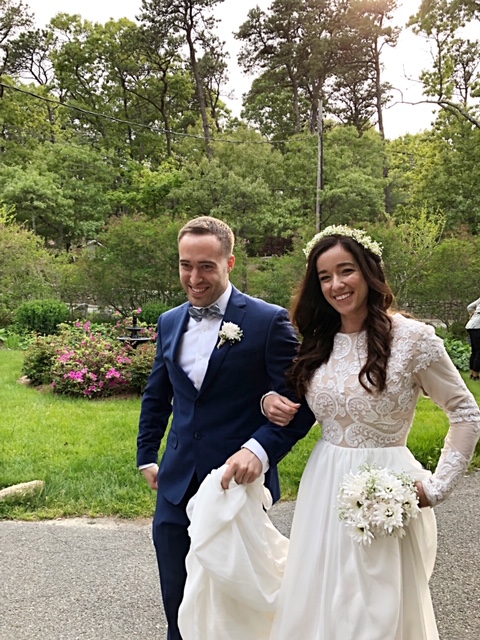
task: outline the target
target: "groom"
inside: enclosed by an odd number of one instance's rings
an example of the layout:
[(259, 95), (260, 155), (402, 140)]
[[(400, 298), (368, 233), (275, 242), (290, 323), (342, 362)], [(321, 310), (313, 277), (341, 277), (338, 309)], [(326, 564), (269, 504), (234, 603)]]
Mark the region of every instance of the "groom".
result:
[[(229, 226), (215, 218), (204, 216), (191, 221), (182, 228), (178, 237), (180, 280), (189, 301), (165, 313), (159, 318), (156, 357), (143, 398), (139, 425), (137, 462), (150, 487), (158, 492), (153, 525), (153, 538), (157, 556), (164, 607), (168, 624), (168, 640), (182, 640), (177, 625), (178, 609), (182, 599), (186, 577), (185, 560), (189, 547), (187, 504), (211, 470), (229, 463), (221, 483), (226, 490), (232, 478), (238, 483), (252, 482), (265, 471), (265, 483), (276, 501), (279, 497), (278, 462), (308, 430), (315, 420), (304, 402), (289, 427), (283, 428), (269, 423), (261, 413), (260, 400), (265, 391), (272, 390), (292, 398), (292, 394), (286, 387), (284, 374), (296, 353), (297, 339), (284, 309), (244, 295), (230, 284), (229, 275), (235, 264), (233, 252), (234, 236)], [(157, 464), (158, 451), (173, 410), (173, 420), (159, 468)]]

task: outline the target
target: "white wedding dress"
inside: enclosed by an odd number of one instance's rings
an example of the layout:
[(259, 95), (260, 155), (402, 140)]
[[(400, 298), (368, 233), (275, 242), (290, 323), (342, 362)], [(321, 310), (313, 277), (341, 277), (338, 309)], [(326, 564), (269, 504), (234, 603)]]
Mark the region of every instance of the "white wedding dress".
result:
[[(430, 503), (434, 505), (445, 499), (467, 468), (480, 432), (480, 410), (431, 327), (396, 314), (393, 318), (392, 352), (387, 371), (387, 389), (381, 393), (367, 393), (357, 379), (366, 357), (366, 333), (337, 334), (329, 362), (318, 369), (312, 378), (306, 399), (322, 427), (323, 437), (315, 446), (302, 477), (289, 543), (272, 525), (263, 507), (268, 507), (268, 495), (260, 478), (252, 485), (240, 485), (223, 492), (220, 485), (224, 468), (211, 472), (189, 504), (191, 547), (187, 559), (187, 582), (178, 621), (184, 640), (439, 640), (428, 585), (434, 564), (436, 549), (436, 528), (433, 508), (422, 509), (420, 516), (409, 523), (404, 538), (379, 538), (366, 547), (352, 540), (337, 513), (337, 498), (344, 475), (366, 463), (408, 473), (416, 480), (421, 480)], [(405, 446), (419, 395), (423, 392), (444, 409), (450, 418), (450, 428), (435, 474), (425, 471)]]
[[(302, 477), (291, 533), (287, 562), (272, 629), (269, 640), (437, 640), (438, 636), (428, 585), (435, 561), (436, 545), (436, 527), (433, 509), (422, 509), (420, 516), (411, 522), (403, 538), (379, 538), (367, 547), (353, 541), (337, 514), (337, 496), (344, 475), (365, 463), (407, 472), (417, 480), (422, 480), (429, 502), (434, 505), (444, 499), (465, 472), (480, 432), (480, 413), (478, 407), (446, 353), (442, 341), (435, 335), (432, 327), (395, 314), (392, 348), (387, 374), (387, 387), (384, 392), (368, 394), (358, 381), (358, 374), (366, 359), (366, 333), (337, 334), (330, 360), (314, 373), (307, 395), (308, 403), (322, 427), (323, 437), (315, 446)], [(448, 412), (451, 427), (436, 471), (433, 475), (423, 469), (406, 447), (407, 437), (413, 421), (417, 400), (422, 391)]]

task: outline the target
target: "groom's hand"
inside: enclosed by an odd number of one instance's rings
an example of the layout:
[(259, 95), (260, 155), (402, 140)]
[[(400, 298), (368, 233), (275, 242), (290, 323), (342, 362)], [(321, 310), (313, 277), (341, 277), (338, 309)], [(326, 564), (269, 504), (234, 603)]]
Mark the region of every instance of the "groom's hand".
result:
[(263, 465), (259, 458), (249, 449), (243, 448), (228, 459), (226, 463), (228, 466), (222, 478), (222, 486), (225, 490), (229, 488), (230, 482), (234, 477), (237, 484), (244, 484), (253, 482), (260, 476), (263, 471)]
[(141, 473), (142, 473), (151, 489), (156, 490), (158, 489), (158, 472), (159, 468), (157, 464), (141, 469)]

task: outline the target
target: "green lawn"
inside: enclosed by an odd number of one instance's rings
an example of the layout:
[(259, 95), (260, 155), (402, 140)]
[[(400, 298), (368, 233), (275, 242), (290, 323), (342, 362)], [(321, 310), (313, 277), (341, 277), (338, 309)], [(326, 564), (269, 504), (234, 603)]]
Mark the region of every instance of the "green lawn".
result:
[[(19, 351), (0, 350), (0, 488), (31, 480), (44, 480), (46, 484), (45, 492), (27, 503), (0, 502), (0, 518), (34, 519), (86, 515), (90, 516), (149, 517), (153, 514), (155, 498), (135, 466), (136, 433), (141, 399), (117, 399), (97, 400), (69, 399), (19, 384), (23, 354)], [(435, 465), (448, 426), (445, 414), (427, 399), (421, 399), (409, 443), (415, 456), (425, 465), (431, 467)], [(320, 427), (315, 427), (280, 464), (283, 498), (294, 498), (303, 469), (310, 453), (320, 434)], [(480, 386), (466, 380), (479, 402)], [(474, 466), (480, 467), (480, 445), (474, 460)]]

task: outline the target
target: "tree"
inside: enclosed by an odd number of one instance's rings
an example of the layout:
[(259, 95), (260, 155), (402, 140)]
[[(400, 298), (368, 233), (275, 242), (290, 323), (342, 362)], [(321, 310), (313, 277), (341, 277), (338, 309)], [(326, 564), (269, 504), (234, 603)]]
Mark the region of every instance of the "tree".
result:
[(428, 39), (432, 53), (432, 68), (421, 72), (420, 78), (427, 101), (438, 105), (444, 111), (476, 128), (480, 128), (480, 103), (479, 99), (480, 67), (480, 44), (478, 40), (471, 40), (461, 35), (466, 27), (470, 27), (470, 31), (478, 31), (480, 16), (477, 3), (472, 0), (423, 0), (417, 14), (411, 18), (410, 23), (415, 33), (422, 35)]
[(100, 230), (111, 213), (111, 207), (108, 194), (113, 185), (115, 173), (107, 156), (87, 147), (71, 144), (51, 144), (45, 143), (32, 154), (30, 161), (23, 166), (13, 165), (0, 167), (0, 200), (15, 207), (15, 215), (18, 222), (24, 223), (59, 249), (68, 249), (94, 237)]
[(442, 119), (442, 124), (432, 132), (407, 136), (391, 143), (389, 147), (393, 197), (395, 204), (394, 218), (411, 209), (421, 209), (426, 206), (429, 210), (444, 213), (446, 222), (446, 230), (452, 233), (458, 233), (466, 230), (472, 234), (478, 234), (480, 229), (480, 187), (476, 178), (478, 164), (480, 160), (480, 131), (464, 122), (454, 119)]
[(16, 223), (11, 209), (1, 204), (0, 209), (0, 326), (6, 326), (11, 322), (14, 310), (23, 302), (28, 300), (54, 297), (52, 290), (52, 283), (55, 279), (55, 257), (43, 247), (41, 239), (23, 226)]
[(386, 266), (386, 273), (400, 308), (413, 308), (418, 307), (417, 295), (429, 266), (432, 255), (441, 240), (445, 225), (445, 217), (440, 213), (433, 213), (424, 207), (423, 209), (413, 209), (400, 220), (387, 219), (387, 225), (374, 225), (374, 237), (381, 242), (384, 247), (384, 258)]
[[(10, 50), (12, 40), (16, 37), (19, 32), (32, 26), (33, 22), (33, 16), (29, 13), (27, 5), (21, 0), (0, 0), (0, 76), (10, 73)], [(3, 94), (3, 89), (0, 87), (0, 99)]]
[[(356, 128), (337, 125), (327, 121), (325, 126), (323, 152), (325, 160), (324, 165), (324, 184), (321, 192), (322, 214), (322, 225), (371, 221), (382, 219), (385, 211), (383, 190), (385, 185), (382, 173), (382, 142), (378, 132), (371, 130), (360, 136)], [(284, 163), (285, 181), (283, 190), (285, 195), (297, 199), (297, 210), (303, 213), (303, 225), (314, 222), (315, 212), (317, 165), (317, 137), (305, 134), (296, 137), (286, 146)]]
[(235, 37), (243, 41), (238, 63), (250, 74), (253, 70), (261, 70), (262, 83), (256, 87), (257, 95), (260, 85), (271, 94), (278, 90), (288, 89), (291, 97), (291, 111), (294, 116), (294, 132), (299, 133), (302, 128), (302, 97), (308, 101), (308, 125), (311, 131), (315, 131), (317, 127), (319, 101), (324, 95), (326, 81), (333, 71), (337, 47), (336, 34), (342, 11), (343, 3), (312, 0), (274, 0), (267, 14), (257, 7), (249, 12), (247, 21), (242, 25)]
[(103, 233), (99, 235), (99, 244), (92, 254), (87, 250), (83, 251), (79, 260), (79, 267), (88, 286), (89, 293), (93, 302), (102, 307), (110, 307), (126, 313), (150, 301), (158, 301), (173, 306), (184, 299), (178, 276), (177, 234), (181, 225), (179, 222), (160, 225), (157, 220), (149, 220), (142, 215), (136, 216), (123, 216), (111, 219)]
[(468, 318), (466, 308), (468, 304), (478, 296), (478, 284), (480, 277), (480, 243), (478, 238), (448, 238), (434, 247), (430, 258), (427, 263), (424, 275), (421, 279), (414, 279), (411, 284), (411, 294), (416, 302), (415, 313), (421, 313), (422, 317), (432, 317), (439, 318), (449, 327), (456, 324), (463, 328)]
[(188, 48), (190, 67), (195, 81), (196, 93), (203, 125), (203, 129), (208, 157), (212, 158), (211, 135), (204, 86), (198, 59), (198, 48), (212, 40), (212, 32), (216, 22), (211, 13), (211, 9), (224, 0), (142, 0), (139, 18), (141, 25), (157, 33), (160, 39), (166, 40), (171, 34), (183, 34)]

